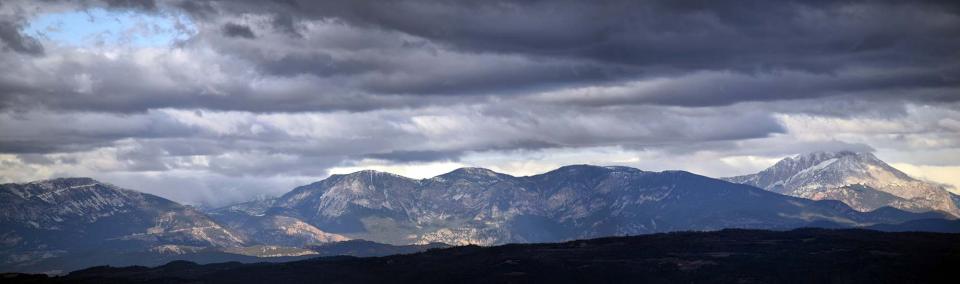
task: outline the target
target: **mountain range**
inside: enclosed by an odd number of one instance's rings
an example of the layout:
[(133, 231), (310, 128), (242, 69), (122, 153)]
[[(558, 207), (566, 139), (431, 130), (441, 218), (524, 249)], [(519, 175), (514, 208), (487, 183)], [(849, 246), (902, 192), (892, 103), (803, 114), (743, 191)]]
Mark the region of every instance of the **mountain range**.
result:
[[(959, 224), (952, 220), (957, 208), (950, 194), (932, 185), (909, 177), (864, 153), (843, 152), (839, 153), (815, 153), (787, 159), (758, 174), (721, 180), (682, 171), (649, 172), (627, 167), (571, 165), (538, 175), (517, 177), (481, 168), (463, 168), (428, 179), (412, 179), (384, 172), (364, 171), (335, 176), (296, 188), (280, 197), (261, 199), (204, 211), (156, 196), (129, 190), (87, 178), (64, 178), (20, 184), (0, 184), (0, 271), (54, 271), (104, 263), (106, 259), (131, 259), (132, 264), (148, 265), (144, 260), (184, 259), (254, 261), (251, 257), (272, 257), (276, 260), (335, 252), (372, 255), (423, 250), (443, 244), (459, 245), (549, 242), (676, 231), (708, 231), (732, 228), (787, 230), (800, 227), (867, 228), (896, 231), (901, 224), (938, 231), (951, 231)], [(855, 192), (842, 198), (805, 194), (811, 190)], [(331, 250), (330, 244), (350, 244), (351, 249)], [(942, 206), (942, 196), (955, 207)], [(846, 185), (838, 181), (859, 181)]]
[[(621, 235), (631, 235), (682, 230), (715, 230), (726, 228), (786, 229), (807, 226), (866, 226), (878, 223), (895, 223), (921, 218), (939, 217), (939, 214), (914, 214), (890, 208), (861, 213), (835, 201), (816, 201), (786, 196), (745, 185), (726, 182), (682, 171), (648, 172), (632, 168), (573, 165), (535, 176), (516, 177), (479, 168), (464, 168), (431, 178), (418, 180), (382, 172), (368, 171), (332, 176), (322, 181), (296, 188), (272, 201), (262, 210), (237, 210), (232, 212), (255, 214), (212, 215), (223, 224), (252, 224), (235, 219), (293, 218), (330, 234), (391, 244), (431, 243), (494, 245), (508, 243), (544, 242)], [(241, 226), (232, 228), (239, 231), (254, 231)]]
[(817, 152), (785, 158), (767, 169), (755, 174), (726, 178), (728, 181), (750, 185), (786, 195), (816, 200), (838, 200), (859, 211), (870, 211), (887, 206), (914, 212), (941, 211), (960, 218), (960, 211), (953, 195), (942, 185), (915, 179), (887, 164), (868, 152), (858, 152), (843, 151), (839, 152)]

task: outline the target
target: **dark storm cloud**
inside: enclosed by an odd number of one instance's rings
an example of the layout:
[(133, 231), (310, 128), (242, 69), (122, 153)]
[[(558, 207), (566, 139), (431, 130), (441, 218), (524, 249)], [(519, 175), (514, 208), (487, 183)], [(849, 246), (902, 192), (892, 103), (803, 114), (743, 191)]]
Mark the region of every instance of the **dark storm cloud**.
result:
[(357, 25), (374, 26), (444, 42), (467, 50), (511, 52), (552, 56), (577, 56), (612, 62), (645, 65), (667, 65), (680, 68), (737, 68), (749, 70), (781, 66), (809, 69), (828, 69), (844, 63), (831, 60), (841, 56), (851, 59), (871, 57), (871, 52), (924, 51), (922, 60), (935, 60), (939, 56), (955, 54), (956, 41), (944, 38), (958, 33), (954, 20), (941, 18), (956, 15), (958, 5), (950, 1), (790, 1), (784, 2), (750, 1), (485, 1), (468, 3), (441, 1), (286, 1), (264, 6), (261, 2), (223, 6), (225, 10), (237, 12), (258, 9), (306, 19), (335, 18)]
[(814, 73), (791, 71), (746, 74), (733, 72), (698, 72), (676, 77), (661, 78), (583, 88), (571, 88), (554, 92), (543, 93), (533, 97), (535, 101), (596, 106), (632, 104), (648, 104), (701, 107), (726, 105), (746, 101), (782, 101), (828, 97), (837, 98), (855, 96), (861, 99), (940, 102), (951, 102), (960, 100), (960, 64), (949, 68), (914, 68), (906, 70), (852, 70), (829, 73)]
[(104, 0), (108, 7), (112, 8), (123, 9), (134, 9), (148, 11), (154, 11), (158, 8), (156, 1), (152, 0)]
[(240, 37), (250, 39), (252, 39), (256, 37), (251, 29), (247, 26), (233, 23), (227, 23), (223, 25), (222, 30), (225, 35), (229, 37)]
[(586, 83), (601, 83), (623, 78), (631, 69), (620, 66), (610, 66), (594, 64), (574, 63), (542, 64), (519, 65), (513, 68), (499, 69), (493, 66), (485, 70), (477, 70), (477, 72), (450, 73), (443, 76), (413, 78), (409, 80), (376, 80), (364, 85), (370, 92), (384, 94), (423, 94), (434, 95), (453, 94), (462, 95), (487, 94), (512, 95), (546, 88), (552, 89)]
[[(0, 5), (0, 173), (22, 179), (43, 173), (53, 175), (99, 174), (119, 179), (160, 192), (175, 187), (191, 189), (190, 198), (215, 199), (223, 187), (246, 188), (251, 179), (289, 186), (292, 177), (319, 178), (335, 167), (410, 165), (434, 162), (452, 164), (491, 160), (514, 160), (582, 163), (580, 157), (624, 161), (656, 157), (633, 165), (663, 164), (673, 168), (709, 164), (727, 172), (735, 166), (719, 159), (740, 156), (779, 157), (812, 150), (847, 150), (934, 149), (925, 155), (945, 160), (957, 146), (960, 118), (960, 7), (955, 1), (509, 1), (445, 1), (423, 0), (375, 1), (180, 1), (39, 1), (11, 0)], [(160, 47), (73, 46), (25, 31), (31, 20), (46, 13), (102, 8), (125, 13), (141, 11), (157, 17), (174, 17), (188, 38)]]
[(746, 141), (726, 140), (701, 143), (693, 145), (689, 144), (674, 144), (659, 148), (664, 154), (668, 156), (672, 155), (681, 156), (697, 152), (710, 151), (723, 152), (724, 154), (733, 156), (740, 155), (752, 155), (778, 157), (784, 157), (806, 152), (819, 151), (833, 152), (842, 151), (867, 152), (875, 152), (876, 149), (864, 143), (851, 143), (833, 140), (831, 141), (800, 141), (792, 140), (776, 141), (778, 143)]
[(21, 153), (28, 154), (87, 151), (101, 147), (112, 146), (116, 141), (126, 139), (153, 139), (177, 137), (189, 137), (199, 134), (197, 129), (178, 123), (167, 116), (146, 114), (134, 115), (114, 115), (94, 113), (69, 113), (27, 112), (15, 113), (0, 113), (0, 132), (6, 133), (0, 140), (0, 153)]
[(173, 3), (173, 6), (183, 11), (185, 11), (199, 18), (205, 18), (212, 17), (218, 13), (216, 8), (211, 5), (211, 2), (205, 1), (181, 1)]
[[(722, 4), (708, 1), (514, 1), (457, 2), (412, 0), (404, 1), (160, 1), (107, 1), (110, 8), (186, 11), (199, 26), (200, 33), (180, 47), (199, 64), (221, 67), (198, 75), (179, 70), (158, 70), (154, 65), (132, 65), (108, 58), (88, 58), (84, 61), (68, 60), (59, 66), (39, 66), (13, 61), (12, 72), (27, 74), (34, 70), (54, 71), (32, 77), (69, 78), (87, 74), (97, 79), (93, 93), (78, 93), (75, 85), (58, 80), (29, 82), (18, 78), (0, 78), (1, 107), (9, 109), (37, 106), (62, 109), (136, 113), (157, 108), (198, 108), (268, 112), (349, 110), (354, 111), (439, 105), (461, 102), (460, 96), (482, 96), (471, 101), (531, 96), (537, 100), (586, 106), (645, 104), (702, 107), (753, 101), (777, 101), (841, 96), (896, 97), (909, 101), (960, 101), (960, 62), (949, 58), (960, 58), (960, 18), (956, 4), (950, 2), (842, 1), (735, 1)], [(604, 89), (665, 79), (662, 85), (607, 95)], [(7, 39), (21, 35), (15, 26), (1, 31), (5, 42), (33, 42)], [(549, 98), (551, 92), (583, 89), (590, 92)], [(220, 72), (228, 79), (208, 83), (208, 76)], [(201, 52), (209, 46), (222, 57), (211, 58)], [(180, 86), (149, 84), (158, 81), (184, 81)], [(7, 43), (27, 52), (29, 45)]]
[(44, 47), (39, 41), (32, 37), (23, 34), (19, 31), (20, 27), (15, 23), (0, 19), (0, 44), (2, 44), (4, 50), (8, 49), (20, 53), (32, 55), (44, 55)]
[[(897, 2), (893, 1), (736, 1), (725, 3), (700, 1), (500, 1), (461, 3), (427, 1), (338, 1), (216, 2), (222, 14), (266, 12), (272, 15), (270, 25), (274, 29), (298, 35), (297, 22), (334, 19), (364, 29), (373, 28), (421, 37), (433, 44), (412, 46), (408, 48), (452, 48), (466, 53), (505, 54), (531, 59), (527, 63), (491, 68), (489, 73), (451, 68), (439, 76), (377, 78), (353, 87), (374, 94), (437, 94), (450, 95), (484, 93), (513, 94), (519, 92), (611, 84), (626, 81), (665, 77), (686, 78), (693, 72), (728, 71), (749, 79), (719, 82), (723, 87), (713, 89), (710, 82), (676, 80), (676, 86), (695, 86), (658, 89), (638, 97), (591, 99), (581, 95), (582, 104), (593, 105), (628, 103), (697, 106), (723, 105), (746, 101), (785, 100), (861, 93), (939, 89), (939, 92), (918, 92), (910, 100), (956, 101), (956, 89), (960, 87), (960, 62), (942, 59), (960, 57), (960, 20), (956, 3), (948, 1)], [(270, 74), (361, 75), (372, 70), (417, 70), (417, 65), (387, 66), (382, 62), (334, 59), (321, 54), (291, 54), (268, 60), (256, 56), (264, 52), (244, 53)], [(848, 74), (850, 68), (895, 70), (879, 76)]]
[(271, 23), (272, 27), (277, 30), (284, 32), (290, 35), (298, 38), (302, 37), (294, 17), (289, 14), (278, 14), (273, 16)]
[(509, 105), (500, 105), (477, 111), (470, 108), (437, 108), (421, 111), (381, 111), (372, 113), (298, 114), (255, 115), (248, 113), (168, 110), (121, 116), (96, 114), (31, 112), (24, 114), (7, 113), (0, 117), (0, 131), (8, 135), (0, 138), (0, 152), (21, 154), (76, 153), (105, 149), (115, 153), (112, 158), (124, 160), (129, 170), (179, 169), (178, 160), (196, 156), (208, 157), (205, 169), (228, 175), (252, 174), (269, 175), (290, 172), (315, 174), (325, 168), (317, 165), (336, 165), (343, 161), (369, 158), (401, 163), (440, 161), (456, 161), (466, 152), (487, 151), (534, 150), (559, 147), (587, 147), (599, 145), (656, 145), (759, 138), (785, 131), (770, 115), (746, 110), (735, 116), (716, 111), (692, 112), (641, 107), (609, 110), (601, 113), (581, 114), (574, 111), (554, 108), (533, 108), (520, 112)]

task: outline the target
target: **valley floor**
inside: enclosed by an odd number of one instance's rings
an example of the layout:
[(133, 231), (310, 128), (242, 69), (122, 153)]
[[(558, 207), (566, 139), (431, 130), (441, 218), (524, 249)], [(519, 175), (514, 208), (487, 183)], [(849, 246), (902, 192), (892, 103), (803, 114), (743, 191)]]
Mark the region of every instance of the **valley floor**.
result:
[(783, 232), (754, 230), (726, 230), (715, 232), (670, 233), (628, 237), (616, 237), (548, 244), (514, 244), (492, 247), (467, 246), (433, 250), (415, 254), (365, 258), (343, 257), (326, 257), (294, 262), (251, 264), (229, 263), (201, 265), (187, 262), (174, 262), (154, 268), (140, 267), (113, 268), (98, 267), (77, 271), (62, 277), (8, 274), (1, 277), (4, 282), (39, 283), (294, 283), (314, 282), (359, 283), (434, 282), (453, 283), (556, 282), (731, 283), (957, 283), (956, 267), (960, 262), (960, 234), (924, 233), (888, 233), (865, 230), (801, 229)]

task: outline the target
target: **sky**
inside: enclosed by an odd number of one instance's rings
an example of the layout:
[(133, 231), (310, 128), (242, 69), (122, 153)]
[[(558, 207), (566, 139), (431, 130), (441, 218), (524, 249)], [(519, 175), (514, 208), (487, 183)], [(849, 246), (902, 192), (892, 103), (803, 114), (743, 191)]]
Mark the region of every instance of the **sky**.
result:
[(955, 1), (450, 1), (419, 0), (377, 1), (189, 1), (173, 0), (37, 1), (3, 0), (0, 11), (0, 182), (21, 182), (65, 176), (86, 176), (193, 205), (219, 206), (263, 196), (272, 196), (331, 175), (371, 168), (424, 179), (464, 166), (483, 167), (514, 175), (539, 174), (567, 164), (625, 165), (651, 171), (682, 170), (719, 178), (757, 172), (788, 156), (814, 151), (865, 150), (913, 176), (960, 189), (960, 4)]

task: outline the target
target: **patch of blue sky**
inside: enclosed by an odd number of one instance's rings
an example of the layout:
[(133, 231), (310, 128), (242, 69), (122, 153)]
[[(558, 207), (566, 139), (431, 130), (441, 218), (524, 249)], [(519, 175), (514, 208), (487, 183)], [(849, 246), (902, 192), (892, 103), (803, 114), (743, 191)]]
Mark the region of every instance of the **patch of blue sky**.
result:
[(196, 33), (196, 28), (186, 15), (167, 13), (146, 13), (131, 11), (108, 10), (100, 8), (93, 8), (84, 10), (45, 14), (33, 19), (24, 29), (24, 33), (62, 44), (81, 47), (101, 46), (159, 47), (168, 46), (175, 42), (185, 40)]

